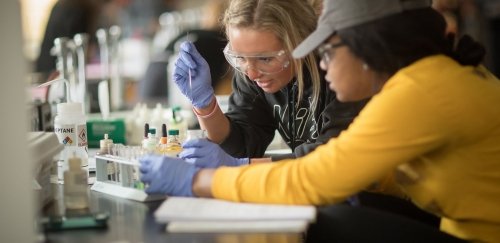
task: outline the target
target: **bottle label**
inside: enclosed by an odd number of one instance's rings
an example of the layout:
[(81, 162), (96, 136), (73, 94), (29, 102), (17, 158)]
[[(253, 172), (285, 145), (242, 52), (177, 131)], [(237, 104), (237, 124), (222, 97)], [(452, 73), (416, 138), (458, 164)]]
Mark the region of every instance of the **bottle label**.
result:
[(85, 151), (88, 143), (87, 138), (86, 124), (82, 124), (80, 125), (55, 125), (54, 127), (54, 131), (57, 136), (60, 143), (66, 146), (72, 146), (85, 147)]
[(64, 179), (63, 172), (67, 171), (69, 166), (68, 163), (68, 159), (74, 155), (78, 156), (82, 161), (81, 167), (88, 167), (88, 162), (87, 133), (86, 124), (72, 125), (71, 124), (67, 125), (54, 124), (54, 131), (60, 143), (64, 145), (64, 150), (60, 153), (59, 158), (61, 162), (58, 168), (59, 173), (58, 174), (58, 178), (61, 182)]

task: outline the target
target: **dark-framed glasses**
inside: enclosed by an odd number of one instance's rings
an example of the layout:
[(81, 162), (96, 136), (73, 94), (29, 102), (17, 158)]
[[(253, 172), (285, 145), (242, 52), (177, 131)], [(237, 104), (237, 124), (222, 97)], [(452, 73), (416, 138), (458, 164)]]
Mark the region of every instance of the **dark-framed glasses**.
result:
[(248, 69), (251, 68), (257, 71), (262, 74), (275, 74), (280, 72), (286, 68), (290, 65), (290, 60), (288, 56), (284, 50), (274, 51), (276, 52), (261, 53), (253, 55), (246, 54), (242, 54), (234, 52), (230, 49), (230, 45), (229, 44), (225, 47), (223, 52), (226, 59), (231, 66), (240, 72), (246, 74)]
[(319, 56), (326, 66), (327, 65), (328, 65), (332, 59), (334, 55), (334, 50), (339, 47), (344, 46), (345, 44), (341, 42), (333, 44), (331, 43), (327, 43), (322, 45), (318, 47), (317, 52)]

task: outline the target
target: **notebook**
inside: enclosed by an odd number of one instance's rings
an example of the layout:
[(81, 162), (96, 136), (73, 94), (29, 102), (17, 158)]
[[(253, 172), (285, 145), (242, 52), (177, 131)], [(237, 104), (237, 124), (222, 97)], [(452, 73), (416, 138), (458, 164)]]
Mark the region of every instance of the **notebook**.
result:
[(306, 230), (308, 224), (314, 221), (316, 216), (316, 208), (312, 206), (295, 206), (268, 204), (238, 203), (215, 199), (174, 197), (170, 197), (164, 201), (154, 214), (156, 221), (163, 223), (168, 223), (167, 227), (167, 231), (174, 232), (302, 232)]

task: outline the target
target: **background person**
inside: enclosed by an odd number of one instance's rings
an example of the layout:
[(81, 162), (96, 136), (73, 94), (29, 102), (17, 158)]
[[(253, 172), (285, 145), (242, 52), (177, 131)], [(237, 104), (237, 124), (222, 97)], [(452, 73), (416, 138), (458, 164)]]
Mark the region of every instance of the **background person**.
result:
[(40, 48), (40, 52), (35, 64), (34, 71), (43, 74), (41, 80), (46, 80), (52, 72), (56, 72), (56, 56), (50, 54), (50, 52), (54, 45), (54, 41), (56, 38), (63, 37), (73, 38), (75, 34), (82, 33), (93, 34), (97, 28), (97, 24), (96, 20), (99, 14), (99, 9), (100, 5), (93, 0), (58, 0), (54, 5), (51, 10)]
[(187, 40), (193, 43), (196, 48), (207, 62), (211, 71), (210, 76), (211, 84), (217, 95), (227, 95), (231, 93), (231, 75), (230, 68), (226, 61), (222, 52), (227, 42), (226, 38), (223, 32), (220, 24), (220, 20), (228, 4), (229, 0), (210, 0), (204, 2), (201, 21), (198, 28), (191, 28), (183, 31), (167, 44), (165, 50), (158, 54), (149, 64), (144, 76), (139, 83), (138, 92), (142, 102), (154, 104), (161, 101), (165, 103), (165, 97), (171, 95), (176, 97), (168, 97), (169, 102), (177, 102), (169, 105), (183, 105), (185, 98), (177, 92), (169, 92), (169, 89), (177, 89), (173, 81), (168, 78), (173, 71), (173, 65), (169, 65), (169, 61), (174, 59), (178, 53), (180, 44)]

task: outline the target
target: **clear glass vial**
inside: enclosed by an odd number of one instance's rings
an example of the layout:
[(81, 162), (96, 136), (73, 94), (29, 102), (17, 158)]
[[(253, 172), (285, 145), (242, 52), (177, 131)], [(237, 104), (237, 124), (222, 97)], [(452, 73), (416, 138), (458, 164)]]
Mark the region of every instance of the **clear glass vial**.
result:
[(165, 155), (168, 156), (173, 157), (177, 157), (178, 154), (182, 151), (182, 147), (179, 138), (179, 130), (175, 129), (173, 129), (168, 131), (168, 135), (166, 149)]

